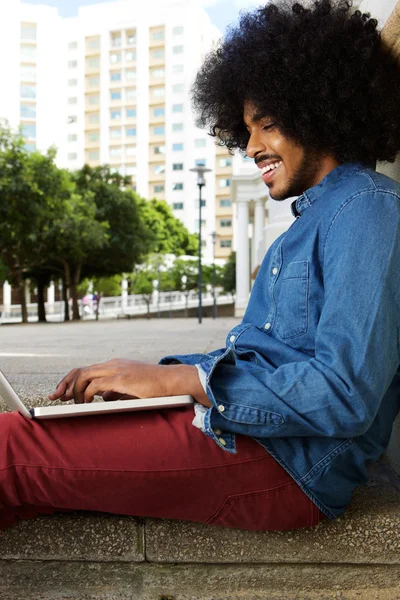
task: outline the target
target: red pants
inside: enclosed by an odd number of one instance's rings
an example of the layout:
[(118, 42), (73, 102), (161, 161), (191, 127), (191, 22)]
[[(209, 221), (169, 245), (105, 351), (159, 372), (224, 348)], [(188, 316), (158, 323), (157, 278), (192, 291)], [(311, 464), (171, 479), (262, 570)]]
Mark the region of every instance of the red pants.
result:
[(0, 414), (0, 529), (8, 527), (19, 520), (63, 510), (85, 510), (146, 517), (160, 517), (200, 522), (228, 527), (259, 530), (285, 530), (315, 525), (323, 518), (322, 514), (284, 470), (256, 441), (244, 436), (237, 435), (237, 454), (233, 455), (222, 450), (208, 437), (192, 425), (193, 407), (166, 410), (37, 421), (26, 420), (17, 413)]

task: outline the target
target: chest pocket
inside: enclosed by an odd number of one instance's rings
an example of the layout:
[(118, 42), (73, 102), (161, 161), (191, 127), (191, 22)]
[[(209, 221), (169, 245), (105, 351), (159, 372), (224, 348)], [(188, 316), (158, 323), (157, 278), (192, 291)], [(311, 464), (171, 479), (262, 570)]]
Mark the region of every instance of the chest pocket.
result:
[(296, 261), (288, 264), (283, 271), (282, 276), (281, 288), (277, 300), (276, 329), (280, 337), (286, 339), (296, 337), (307, 332), (308, 323), (309, 266), (308, 261)]

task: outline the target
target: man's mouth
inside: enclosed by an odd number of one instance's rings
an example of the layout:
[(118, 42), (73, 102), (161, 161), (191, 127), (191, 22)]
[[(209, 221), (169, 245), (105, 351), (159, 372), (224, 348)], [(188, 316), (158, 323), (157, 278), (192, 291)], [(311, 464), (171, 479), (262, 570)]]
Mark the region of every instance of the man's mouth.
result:
[(273, 163), (271, 163), (262, 168), (262, 178), (265, 183), (270, 181), (273, 176), (274, 176), (277, 169), (282, 165), (283, 161), (277, 161)]

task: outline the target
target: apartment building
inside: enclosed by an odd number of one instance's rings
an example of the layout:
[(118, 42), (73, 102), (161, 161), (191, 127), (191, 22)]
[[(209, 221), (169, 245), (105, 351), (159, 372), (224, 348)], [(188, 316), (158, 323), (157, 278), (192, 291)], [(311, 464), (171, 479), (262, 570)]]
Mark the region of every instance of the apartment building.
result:
[(76, 18), (61, 18), (54, 7), (26, 4), (18, 0), (4, 0), (0, 9), (0, 47), (9, 59), (0, 65), (0, 74), (9, 92), (0, 99), (0, 118), (7, 118), (13, 127), (21, 125), (27, 148), (44, 150), (54, 144), (58, 149), (58, 165), (74, 170), (86, 163), (93, 166), (104, 164), (131, 178), (132, 186), (142, 197), (164, 199), (171, 205), (175, 216), (194, 234), (199, 228), (199, 196), (195, 174), (189, 170), (198, 164), (210, 168), (202, 195), (202, 239), (204, 259), (211, 262), (213, 255), (212, 233), (216, 231), (215, 255), (217, 259), (227, 259), (233, 248), (233, 207), (231, 195), (232, 157), (202, 130), (196, 127), (190, 105), (190, 87), (205, 55), (222, 35), (196, 0), (154, 0), (146, 4), (137, 0), (124, 0), (81, 7)]

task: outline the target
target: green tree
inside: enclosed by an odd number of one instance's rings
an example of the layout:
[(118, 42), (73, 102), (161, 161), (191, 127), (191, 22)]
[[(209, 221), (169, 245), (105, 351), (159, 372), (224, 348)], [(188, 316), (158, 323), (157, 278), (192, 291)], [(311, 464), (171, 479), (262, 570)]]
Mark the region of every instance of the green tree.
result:
[(152, 265), (146, 264), (139, 267), (132, 273), (131, 277), (132, 287), (134, 294), (140, 294), (144, 300), (146, 304), (147, 308), (147, 318), (150, 318), (150, 307), (153, 291), (153, 282), (157, 277), (157, 273), (154, 269)]
[(230, 293), (234, 299), (236, 292), (236, 253), (232, 252), (223, 268), (221, 281), (223, 289), (226, 293)]

